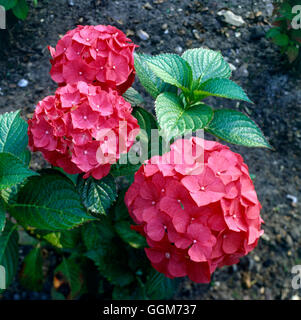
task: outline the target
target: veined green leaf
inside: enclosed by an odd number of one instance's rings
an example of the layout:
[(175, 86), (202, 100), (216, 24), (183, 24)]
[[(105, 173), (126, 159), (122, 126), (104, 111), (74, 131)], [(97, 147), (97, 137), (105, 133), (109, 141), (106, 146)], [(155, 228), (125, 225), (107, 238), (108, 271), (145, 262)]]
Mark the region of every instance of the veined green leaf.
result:
[(165, 82), (182, 89), (187, 91), (190, 87), (192, 82), (192, 72), (191, 68), (187, 62), (179, 56), (175, 54), (158, 54), (160, 55), (153, 56), (146, 60), (151, 70), (161, 79)]
[[(151, 137), (152, 129), (158, 129), (157, 123), (153, 115), (144, 109), (140, 107), (135, 107), (132, 114), (138, 121), (140, 128), (140, 133), (136, 136), (136, 141), (139, 141), (140, 145), (140, 149), (142, 156), (141, 160), (137, 164), (133, 161), (131, 161), (132, 151), (136, 157), (136, 153), (132, 148), (127, 154), (121, 155), (121, 161), (119, 161), (111, 167), (111, 173), (114, 177), (130, 175), (135, 173), (139, 169), (143, 162), (151, 157), (152, 153)], [(122, 164), (124, 157), (127, 163)], [(135, 149), (135, 146), (131, 147)]]
[(139, 106), (143, 104), (144, 102), (144, 100), (140, 94), (132, 87), (131, 87), (123, 94), (123, 98), (133, 106)]
[(196, 49), (189, 49), (183, 53), (182, 58), (186, 60), (192, 68), (193, 76), (193, 80), (199, 80), (201, 83), (213, 78), (230, 78), (231, 74), (231, 70), (227, 62), (225, 61), (220, 52), (208, 49), (202, 48), (198, 48)]
[(44, 280), (43, 271), (42, 266), (43, 268), (43, 259), (42, 254), (40, 248), (36, 247), (37, 248), (32, 249), (27, 255), (24, 260), (22, 269), (20, 275), (20, 281), (22, 285), (26, 288), (30, 290), (36, 291), (40, 291), (42, 289)]
[(6, 211), (5, 207), (4, 202), (0, 196), (0, 232), (2, 232), (5, 226), (6, 216)]
[(169, 139), (191, 132), (193, 132), (199, 129), (203, 129), (211, 120), (213, 116), (213, 111), (211, 107), (200, 103), (196, 104), (186, 109), (185, 110), (179, 97), (171, 93), (161, 93), (156, 100), (156, 112), (159, 123), (161, 128), (164, 132), (165, 136)]
[(74, 258), (70, 257), (71, 258), (66, 258), (64, 257), (60, 265), (59, 264), (55, 270), (55, 277), (59, 277), (60, 279), (62, 278), (64, 284), (67, 284), (69, 288), (69, 292), (67, 297), (66, 298), (72, 300), (70, 299), (74, 299), (77, 295), (79, 295), (84, 283), (82, 272), (80, 265), (76, 262)]
[(134, 230), (131, 229), (131, 223), (128, 221), (123, 220), (125, 221), (120, 221), (116, 222), (114, 226), (117, 233), (124, 242), (128, 244), (132, 247), (137, 249), (138, 248), (143, 248), (147, 246), (147, 244), (144, 237)]
[(135, 69), (141, 83), (148, 93), (154, 98), (155, 98), (162, 92), (168, 91), (171, 92), (176, 92), (177, 88), (163, 81), (158, 77), (157, 77), (147, 64), (147, 60), (151, 59), (152, 56), (144, 54), (140, 54), (136, 53), (134, 54), (135, 68)]
[(134, 276), (128, 266), (127, 256), (127, 252), (119, 246), (113, 243), (112, 243), (106, 247), (100, 250), (96, 250), (88, 251), (85, 255), (92, 260), (93, 260), (99, 271), (109, 282), (114, 285), (125, 286), (129, 284), (134, 280)]
[(171, 299), (174, 293), (176, 280), (168, 279), (165, 275), (154, 270), (153, 269), (149, 275), (148, 274), (147, 280), (144, 287), (145, 293), (148, 299), (154, 300), (167, 299)]
[(16, 202), (9, 206), (9, 211), (17, 220), (20, 224), (26, 227), (28, 226), (42, 230), (59, 231), (73, 228), (91, 220), (95, 220), (93, 216), (88, 215), (73, 184), (68, 178), (54, 172), (53, 170), (53, 174), (43, 174), (39, 177), (32, 177), (20, 190)]
[(215, 110), (213, 119), (206, 130), (219, 138), (231, 143), (245, 146), (250, 147), (262, 147), (271, 148), (270, 144), (267, 141), (261, 131), (255, 123), (248, 117), (244, 114), (236, 110), (224, 109), (219, 110)]
[(20, 111), (13, 112), (7, 113), (0, 115), (0, 152), (10, 153), (24, 160), (28, 156), (22, 155), (25, 151), (28, 144), (27, 124), (20, 116)]
[(3, 266), (5, 270), (6, 282), (6, 289), (10, 285), (16, 273), (18, 266), (19, 254), (18, 239), (19, 239), (17, 230), (15, 225), (11, 222), (7, 221), (4, 231), (0, 233), (0, 266)]
[(96, 214), (106, 215), (107, 211), (110, 207), (117, 197), (117, 193), (115, 180), (112, 175), (108, 175), (100, 180), (97, 180), (92, 177), (85, 179), (84, 180), (81, 176), (78, 180), (77, 189), (82, 199), (83, 203), (88, 210)]
[(14, 155), (9, 153), (2, 152), (0, 155), (0, 189), (5, 189), (13, 186), (24, 181), (27, 177), (38, 175), (38, 174), (28, 169), (21, 160)]
[(211, 79), (203, 83), (199, 86), (198, 90), (194, 91), (194, 98), (203, 98), (209, 96), (214, 96), (226, 98), (246, 101), (252, 103), (252, 102), (248, 97), (242, 88), (234, 82), (228, 79), (217, 78), (215, 79)]
[(101, 216), (99, 221), (94, 222), (86, 224), (81, 228), (82, 238), (85, 245), (88, 251), (93, 250), (100, 250), (104, 249), (109, 246), (113, 239), (115, 235), (116, 235), (112, 224), (110, 220), (105, 216)]

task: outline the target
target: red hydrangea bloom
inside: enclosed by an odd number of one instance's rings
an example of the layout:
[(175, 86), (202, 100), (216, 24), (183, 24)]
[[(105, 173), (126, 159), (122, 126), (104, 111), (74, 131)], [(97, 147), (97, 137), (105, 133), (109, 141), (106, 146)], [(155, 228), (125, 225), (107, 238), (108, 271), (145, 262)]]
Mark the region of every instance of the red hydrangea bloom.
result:
[[(137, 225), (135, 228), (146, 237), (149, 247), (145, 249), (147, 256), (155, 269), (171, 278), (187, 275), (191, 280), (200, 283), (210, 283), (210, 277), (216, 268), (237, 263), (241, 257), (247, 254), (256, 247), (259, 238), (262, 234), (260, 212), (261, 206), (258, 200), (247, 166), (240, 155), (231, 151), (228, 147), (219, 143), (193, 137), (189, 139), (177, 140), (171, 147), (171, 151), (162, 156), (156, 156), (147, 161), (136, 173), (134, 182), (126, 193), (125, 202), (131, 216)], [(185, 146), (190, 146), (192, 151), (184, 160)], [(182, 162), (175, 161), (179, 156)], [(202, 153), (194, 152), (197, 149)]]
[(103, 90), (99, 87), (87, 84), (83, 81), (78, 83), (58, 88), (55, 95), (47, 97), (38, 103), (33, 118), (28, 123), (29, 145), (32, 151), (41, 151), (47, 161), (55, 166), (63, 168), (65, 172), (72, 174), (84, 172), (85, 178), (91, 175), (96, 179), (100, 179), (109, 173), (111, 164), (116, 163), (122, 153), (127, 153), (133, 144), (139, 127), (137, 121), (131, 114), (132, 109), (130, 104), (123, 99), (117, 92), (111, 89)]
[(61, 85), (70, 84), (80, 81), (101, 85), (103, 88), (108, 87), (117, 90), (121, 95), (131, 86), (135, 78), (134, 59), (133, 53), (136, 45), (131, 42), (122, 31), (112, 26), (106, 26), (102, 25), (94, 26), (80, 26), (67, 32), (57, 43), (56, 48), (48, 47), (50, 51), (52, 58), (51, 62), (52, 66), (50, 73), (53, 80)]

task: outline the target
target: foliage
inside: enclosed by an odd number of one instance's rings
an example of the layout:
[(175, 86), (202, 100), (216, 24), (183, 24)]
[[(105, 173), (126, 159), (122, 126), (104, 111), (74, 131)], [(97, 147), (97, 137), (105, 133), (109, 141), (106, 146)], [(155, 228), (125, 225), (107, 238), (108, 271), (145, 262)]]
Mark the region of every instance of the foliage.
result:
[[(25, 20), (27, 17), (29, 9), (28, 2), (27, 0), (0, 0), (0, 5), (2, 5), (5, 9), (6, 10), (12, 10), (13, 14), (19, 19), (21, 20)], [(32, 0), (34, 6), (37, 6), (38, 2), (37, 0)]]
[[(109, 289), (105, 292), (111, 292), (114, 299), (166, 299), (172, 297), (177, 282), (167, 278), (153, 269), (147, 259), (143, 250), (147, 245), (144, 238), (131, 227), (133, 223), (124, 204), (124, 197), (127, 187), (117, 191), (117, 177), (124, 176), (131, 180), (141, 164), (123, 164), (121, 160), (112, 166), (111, 173), (99, 181), (92, 177), (84, 179), (82, 175), (65, 174), (63, 170), (55, 168), (34, 172), (29, 169), (30, 156), (27, 148), (27, 124), (20, 116), (19, 112), (5, 114), (0, 116), (0, 264), (7, 269), (7, 286), (13, 280), (18, 264), (18, 229), (22, 229), (35, 239), (37, 244), (24, 259), (20, 275), (22, 285), (33, 290), (42, 290), (44, 277), (42, 249), (51, 246), (60, 258), (54, 273), (52, 294), (54, 299), (73, 299), (92, 291), (96, 295), (102, 296), (104, 287)], [(131, 87), (123, 96), (134, 106), (133, 113), (143, 131), (136, 137), (142, 149), (148, 150), (145, 161), (151, 156), (151, 129), (161, 129), (162, 139), (170, 141), (184, 134), (202, 129), (215, 136), (228, 142), (248, 147), (258, 147), (271, 148), (261, 131), (254, 122), (240, 111), (225, 109), (214, 109), (202, 100), (210, 96), (251, 102), (244, 90), (230, 79), (231, 69), (220, 53), (207, 49), (200, 48), (185, 51), (182, 56), (173, 54), (162, 54), (155, 56), (135, 53), (135, 68), (141, 83), (155, 100), (156, 118), (143, 107), (144, 101), (140, 94)], [(129, 153), (124, 156), (130, 159), (133, 146)]]
[[(295, 12), (293, 9), (294, 6), (300, 4), (300, 2), (295, 0), (286, 0), (284, 1), (275, 1), (274, 8), (274, 18), (273, 27), (268, 30), (266, 37), (270, 39), (277, 45), (281, 47), (281, 52), (287, 56), (289, 63), (293, 63), (297, 60), (301, 53), (300, 49), (301, 41), (301, 10)], [(298, 27), (299, 28), (294, 27), (294, 22)]]

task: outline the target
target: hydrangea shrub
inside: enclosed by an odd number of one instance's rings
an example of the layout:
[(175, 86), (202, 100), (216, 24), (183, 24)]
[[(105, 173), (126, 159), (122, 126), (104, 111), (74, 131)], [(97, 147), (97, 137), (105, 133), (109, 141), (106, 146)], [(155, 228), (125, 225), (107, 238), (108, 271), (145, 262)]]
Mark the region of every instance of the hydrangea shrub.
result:
[[(171, 299), (178, 282), (176, 278), (187, 276), (196, 283), (209, 283), (216, 268), (237, 263), (239, 259), (255, 248), (262, 233), (260, 211), (261, 207), (247, 166), (242, 157), (221, 143), (203, 139), (198, 133), (204, 131), (222, 140), (247, 147), (272, 148), (256, 124), (242, 112), (229, 109), (214, 109), (202, 100), (210, 96), (251, 102), (243, 89), (230, 79), (231, 69), (220, 53), (206, 48), (198, 48), (185, 51), (182, 56), (171, 54), (148, 55), (134, 52), (136, 46), (119, 30), (111, 26), (79, 26), (62, 37), (54, 48), (49, 47), (52, 58), (51, 77), (59, 84), (56, 92), (38, 102), (32, 119), (25, 122), (17, 111), (0, 115), (0, 262), (7, 270), (7, 285), (12, 282), (18, 267), (18, 244), (34, 246), (22, 263), (20, 281), (23, 286), (32, 290), (42, 290), (44, 281), (43, 268), (45, 250), (54, 250), (60, 258), (54, 273), (52, 295), (54, 299), (74, 299), (86, 294), (115, 299)], [(155, 100), (155, 117), (146, 108), (142, 97), (132, 86), (136, 72), (142, 85)], [(29, 169), (31, 154), (27, 147), (33, 152), (39, 151), (49, 164), (49, 168), (36, 172)], [(154, 145), (154, 132), (160, 136)]]

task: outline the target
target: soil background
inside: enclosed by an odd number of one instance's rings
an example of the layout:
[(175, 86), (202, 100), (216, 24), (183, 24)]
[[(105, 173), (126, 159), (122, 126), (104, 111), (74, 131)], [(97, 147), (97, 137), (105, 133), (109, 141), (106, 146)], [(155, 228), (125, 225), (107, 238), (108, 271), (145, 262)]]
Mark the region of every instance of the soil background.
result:
[[(232, 0), (228, 1), (158, 0), (39, 0), (37, 7), (31, 6), (28, 18), (24, 22), (15, 20), (9, 12), (8, 17), (8, 29), (0, 32), (0, 113), (20, 109), (24, 118), (30, 118), (38, 101), (54, 93), (56, 85), (49, 76), (50, 65), (47, 45), (54, 46), (61, 35), (80, 24), (111, 24), (122, 30), (140, 47), (138, 51), (151, 54), (157, 54), (163, 52), (182, 52), (189, 48), (205, 46), (211, 49), (220, 50), (234, 70), (231, 78), (245, 89), (254, 104), (217, 98), (206, 101), (215, 107), (225, 107), (237, 109), (246, 113), (259, 125), (275, 150), (251, 149), (232, 145), (231, 150), (241, 153), (255, 178), (255, 186), (262, 205), (262, 216), (265, 222), (263, 226), (265, 232), (256, 249), (246, 257), (242, 258), (238, 265), (223, 268), (214, 272), (211, 284), (199, 285), (184, 278), (174, 299), (301, 299), (301, 289), (297, 290), (292, 289), (291, 282), (293, 276), (291, 270), (294, 265), (301, 263), (301, 88), (300, 73), (292, 73), (279, 49), (265, 38), (265, 33), (270, 27), (271, 1)], [(7, 299), (50, 299), (50, 285), (46, 284), (42, 293), (30, 292), (21, 287), (16, 280), (2, 298)], [(234, 27), (223, 22), (217, 12), (224, 8), (229, 9), (244, 19), (246, 23), (241, 27)], [(36, 169), (47, 165), (38, 154), (32, 157), (32, 167)], [(138, 35), (139, 30), (145, 31), (149, 36), (149, 40), (141, 40)], [(153, 111), (153, 101), (145, 94), (148, 109)], [(17, 85), (21, 79), (28, 80), (28, 85), (24, 87)], [(141, 92), (141, 87), (137, 80), (134, 86)], [(55, 264), (55, 257), (51, 257), (51, 263)], [(295, 197), (295, 201), (290, 200), (291, 196)]]

